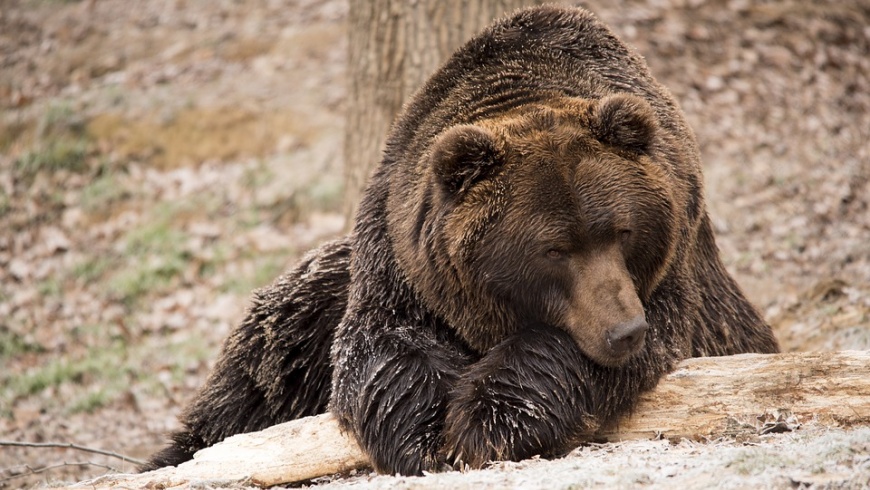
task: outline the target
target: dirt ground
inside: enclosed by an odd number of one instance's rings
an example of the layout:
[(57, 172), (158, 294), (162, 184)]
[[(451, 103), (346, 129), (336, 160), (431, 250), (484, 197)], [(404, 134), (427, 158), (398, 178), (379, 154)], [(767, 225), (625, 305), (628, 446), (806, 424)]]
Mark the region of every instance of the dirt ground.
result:
[[(0, 0), (0, 440), (77, 443), (143, 459), (164, 443), (164, 433), (177, 427), (176, 415), (204, 379), (226, 334), (242, 317), (251, 289), (267, 284), (309, 248), (343, 229), (341, 187), (347, 4), (341, 0), (66, 0)], [(869, 1), (603, 0), (584, 3), (645, 56), (654, 73), (678, 98), (702, 146), (708, 202), (725, 264), (775, 328), (784, 351), (870, 349), (870, 19)], [(805, 486), (860, 488), (870, 485), (870, 431), (843, 428), (820, 432), (803, 429), (746, 444), (733, 441), (671, 444), (655, 441), (584, 447), (561, 460), (497, 464), (488, 470), (412, 479), (364, 475), (319, 483), (334, 486), (475, 488), (482, 485), (530, 488), (641, 487), (791, 488)], [(62, 449), (0, 447), (0, 487), (14, 488), (76, 480), (135, 467), (115, 458)]]

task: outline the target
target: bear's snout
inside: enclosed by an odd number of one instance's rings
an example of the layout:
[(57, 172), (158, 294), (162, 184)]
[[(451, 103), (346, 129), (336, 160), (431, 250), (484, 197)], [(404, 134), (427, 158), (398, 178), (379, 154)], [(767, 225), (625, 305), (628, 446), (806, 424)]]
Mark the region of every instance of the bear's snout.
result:
[(635, 353), (642, 345), (645, 337), (645, 333), (649, 327), (644, 315), (639, 315), (628, 321), (623, 322), (616, 325), (607, 331), (606, 336), (607, 344), (614, 358), (621, 358)]
[(624, 260), (618, 243), (597, 250), (593, 253), (577, 257), (569, 266), (574, 276), (573, 289), (563, 322), (565, 330), (571, 334), (584, 354), (602, 366), (617, 367), (622, 365), (643, 348), (647, 331), (650, 327), (646, 319), (644, 307)]

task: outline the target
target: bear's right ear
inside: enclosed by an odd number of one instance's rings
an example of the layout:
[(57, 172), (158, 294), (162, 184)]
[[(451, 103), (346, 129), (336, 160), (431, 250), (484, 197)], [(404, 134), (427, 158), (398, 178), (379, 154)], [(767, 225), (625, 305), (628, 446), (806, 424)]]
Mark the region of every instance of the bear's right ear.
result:
[(616, 94), (604, 97), (592, 106), (590, 128), (593, 136), (603, 143), (638, 154), (648, 154), (656, 139), (659, 128), (654, 111), (648, 102), (637, 96), (626, 94)]
[(494, 135), (484, 128), (472, 125), (460, 125), (452, 127), (437, 137), (431, 151), (431, 155), (434, 174), (445, 190), (451, 194), (463, 193), (475, 183), (486, 177), (503, 162), (503, 154)]

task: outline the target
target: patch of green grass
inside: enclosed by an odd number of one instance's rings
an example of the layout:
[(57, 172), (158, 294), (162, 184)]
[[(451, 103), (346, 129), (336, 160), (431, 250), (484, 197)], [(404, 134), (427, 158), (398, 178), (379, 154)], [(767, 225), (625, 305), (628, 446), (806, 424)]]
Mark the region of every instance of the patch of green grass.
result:
[[(11, 409), (18, 401), (31, 397), (39, 397), (42, 408), (52, 413), (65, 414), (92, 412), (115, 402), (135, 384), (154, 394), (164, 392), (165, 388), (155, 374), (155, 366), (165, 366), (170, 359), (172, 378), (178, 382), (184, 381), (192, 369), (199, 369), (204, 360), (213, 357), (216, 346), (203, 342), (201, 336), (191, 335), (178, 342), (168, 343), (166, 338), (139, 339), (133, 344), (117, 326), (109, 324), (85, 324), (75, 328), (71, 335), (71, 342), (83, 342), (91, 346), (88, 352), (65, 358), (60, 357), (49, 360), (22, 373), (14, 374), (0, 368), (0, 417), (12, 417)], [(7, 331), (0, 330), (0, 346), (15, 345), (15, 352), (28, 349), (25, 343)]]
[(186, 237), (185, 233), (173, 226), (174, 213), (170, 210), (160, 209), (155, 214), (154, 218), (144, 226), (132, 230), (126, 235), (124, 249), (126, 254), (134, 255), (155, 254), (161, 255), (175, 250)]
[(275, 176), (273, 172), (264, 161), (259, 160), (256, 166), (250, 167), (245, 169), (242, 175), (241, 181), (243, 186), (251, 191), (255, 191), (270, 182)]
[(36, 394), (49, 387), (54, 387), (66, 382), (80, 381), (84, 374), (95, 369), (90, 360), (70, 361), (62, 359), (53, 361), (47, 364), (20, 376), (10, 378), (6, 384), (10, 387), (13, 398), (22, 397)]
[[(52, 360), (21, 375), (0, 375), (0, 381), (7, 389), (4, 397), (6, 402), (38, 394), (46, 389), (68, 384), (97, 387), (94, 391), (66, 406), (66, 410), (86, 410), (96, 408), (123, 390), (133, 369), (129, 364), (127, 347), (124, 342), (115, 340), (103, 347), (91, 350), (86, 356), (78, 358), (60, 358)], [(106, 328), (106, 326), (96, 326), (93, 328)]]
[(49, 105), (39, 118), (36, 129), (38, 138), (54, 137), (65, 135), (83, 136), (85, 132), (85, 120), (72, 106), (68, 101), (59, 101)]
[(68, 411), (73, 414), (83, 412), (90, 413), (108, 404), (118, 393), (116, 390), (102, 387), (94, 391), (90, 391), (84, 395), (74, 400), (72, 404), (68, 407)]
[(89, 143), (83, 138), (76, 139), (62, 137), (57, 139), (52, 139), (38, 144), (32, 149), (17, 159), (14, 168), (17, 175), (26, 178), (31, 178), (41, 172), (55, 172), (61, 170), (66, 170), (74, 172), (81, 172), (87, 167), (86, 162), (89, 147)]
[(110, 290), (124, 303), (129, 306), (133, 305), (141, 298), (150, 293), (162, 290), (173, 283), (174, 279), (184, 271), (189, 257), (183, 252), (178, 252), (164, 256), (153, 257), (143, 262), (133, 261), (112, 277), (108, 283)]
[(52, 277), (42, 281), (37, 284), (37, 290), (40, 295), (44, 297), (53, 297), (60, 296), (62, 290), (62, 286), (60, 282), (57, 278)]
[(55, 172), (61, 170), (80, 172), (87, 168), (86, 160), (90, 147), (90, 143), (86, 130), (84, 118), (71, 107), (70, 103), (60, 102), (49, 105), (45, 110), (37, 122), (35, 133), (36, 138), (32, 148), (17, 159), (14, 165), (14, 172), (21, 178), (31, 178), (41, 172)]
[(229, 260), (229, 254), (230, 246), (224, 241), (219, 239), (205, 246), (209, 247), (208, 259), (200, 258), (198, 274), (201, 278), (206, 278), (214, 275), (220, 268), (224, 264)]
[(125, 236), (122, 263), (117, 266), (118, 270), (108, 278), (107, 284), (112, 294), (129, 306), (135, 305), (139, 299), (153, 292), (158, 292), (167, 288), (180, 276), (189, 265), (191, 258), (190, 252), (185, 248), (190, 236), (177, 226), (177, 217), (188, 207), (188, 203), (158, 206), (154, 211), (148, 224), (132, 230)]
[(83, 209), (88, 212), (108, 211), (113, 205), (129, 196), (130, 192), (122, 187), (117, 178), (112, 172), (107, 172), (99, 176), (86, 186), (82, 190), (80, 201)]
[(72, 277), (85, 283), (91, 283), (101, 278), (116, 262), (104, 256), (98, 256), (96, 257), (89, 257), (73, 266), (71, 270)]
[(18, 334), (7, 329), (6, 327), (0, 326), (0, 362), (6, 359), (14, 357), (25, 353), (34, 352), (38, 352), (42, 350), (40, 346), (29, 343), (22, 337)]
[(100, 323), (84, 323), (73, 327), (69, 330), (68, 335), (69, 341), (81, 345), (93, 346), (98, 349), (102, 346), (112, 346), (125, 348), (129, 338), (125, 334), (124, 329), (116, 325)]
[[(183, 277), (194, 280), (212, 275), (226, 259), (226, 253), (221, 253), (220, 244), (198, 239), (185, 230), (185, 223), (218, 212), (222, 203), (212, 195), (206, 194), (176, 202), (160, 204), (149, 211), (143, 225), (130, 229), (122, 239), (122, 247), (110, 258), (92, 258), (81, 263), (72, 271), (76, 277), (86, 281), (102, 280), (111, 296), (129, 307), (136, 307), (143, 298), (155, 293), (160, 293), (178, 285)], [(207, 247), (217, 247), (213, 251)]]

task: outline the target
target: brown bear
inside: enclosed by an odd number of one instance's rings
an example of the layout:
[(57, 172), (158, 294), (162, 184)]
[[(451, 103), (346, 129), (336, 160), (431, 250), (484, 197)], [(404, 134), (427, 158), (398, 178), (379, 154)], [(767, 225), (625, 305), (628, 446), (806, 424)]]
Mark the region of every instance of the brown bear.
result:
[(329, 409), (358, 441), (379, 472), (412, 475), (460, 463), (478, 467), (491, 460), (558, 454), (577, 438), (631, 410), (641, 392), (651, 388), (684, 357), (778, 351), (776, 338), (721, 264), (705, 208), (698, 146), (671, 94), (654, 80), (643, 60), (584, 9), (543, 6), (520, 11), (494, 24), (458, 50), (417, 93), (393, 125), (382, 161), (361, 202), (353, 235), (321, 247), (277, 283), (258, 293), (247, 318), (229, 339), (212, 377), (181, 418), (185, 429), (174, 435), (174, 444), (153, 457), (150, 467), (176, 464), (225, 437)]

